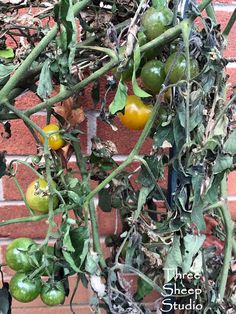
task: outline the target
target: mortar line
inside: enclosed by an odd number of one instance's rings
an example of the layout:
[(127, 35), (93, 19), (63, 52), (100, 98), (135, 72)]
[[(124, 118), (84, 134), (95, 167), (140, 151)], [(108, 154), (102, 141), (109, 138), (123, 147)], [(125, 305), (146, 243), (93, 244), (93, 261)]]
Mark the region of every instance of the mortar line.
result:
[(91, 152), (92, 143), (91, 142), (91, 138), (95, 137), (97, 134), (97, 121), (98, 113), (94, 111), (88, 111), (86, 112), (87, 122), (87, 153), (90, 154)]

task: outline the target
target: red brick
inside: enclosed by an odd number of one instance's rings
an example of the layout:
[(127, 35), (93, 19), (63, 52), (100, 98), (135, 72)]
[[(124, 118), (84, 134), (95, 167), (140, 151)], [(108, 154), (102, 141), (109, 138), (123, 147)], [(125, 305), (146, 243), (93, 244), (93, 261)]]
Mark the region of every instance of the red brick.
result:
[[(19, 155), (36, 154), (37, 150), (35, 142), (30, 132), (25, 125), (22, 120), (12, 120), (11, 123), (11, 127), (12, 135), (10, 139), (6, 139), (0, 138), (0, 145), (2, 149), (6, 150), (9, 155)], [(81, 125), (81, 131), (85, 133), (80, 135), (82, 151), (84, 154), (86, 151), (87, 140), (86, 137), (86, 120)], [(43, 127), (46, 123), (46, 116), (34, 116), (32, 119), (38, 126)], [(3, 127), (0, 125), (0, 132), (3, 132)]]
[[(117, 231), (118, 235), (122, 230), (122, 225), (120, 219), (119, 212), (119, 208), (117, 211), (117, 218), (116, 216), (116, 210), (114, 209), (110, 212), (103, 212), (98, 206), (97, 213), (97, 217), (99, 228), (100, 237), (101, 236), (105, 236), (113, 234)], [(117, 230), (114, 229), (116, 229), (116, 223), (117, 225)]]
[(228, 204), (229, 204), (229, 208), (231, 213), (231, 216), (233, 220), (236, 220), (236, 201), (229, 201)]
[[(235, 45), (236, 35), (236, 25), (234, 25), (230, 33), (228, 39), (228, 43), (225, 52), (225, 57), (235, 57), (236, 55), (236, 49)], [(218, 11), (216, 11), (217, 21), (217, 22), (221, 24), (221, 30), (223, 31), (228, 22), (230, 17), (232, 14), (232, 12)]]
[(231, 172), (228, 176), (228, 180), (227, 184), (228, 190), (228, 195), (231, 196), (236, 196), (236, 171)]
[[(56, 314), (54, 313), (61, 314), (71, 314), (71, 311), (69, 307), (67, 306), (52, 307), (38, 308), (33, 308), (35, 307), (29, 308), (24, 308), (24, 304), (21, 308), (13, 308), (13, 313), (16, 314), (33, 314), (31, 313), (38, 314)], [(83, 305), (85, 306), (80, 305), (82, 306), (77, 306), (73, 307), (75, 313), (78, 314), (90, 314), (94, 313), (88, 306)], [(100, 314), (104, 314), (108, 313), (106, 311), (102, 309)]]
[[(118, 131), (112, 131), (111, 127), (104, 122), (102, 122), (99, 118), (98, 121), (97, 136), (101, 138), (103, 140), (110, 140), (115, 143), (119, 155), (127, 155), (131, 152), (137, 141), (141, 133), (141, 131), (132, 131), (126, 128), (119, 122), (118, 117), (117, 119), (116, 117), (115, 122), (118, 128)], [(152, 144), (152, 140), (149, 138), (147, 138), (141, 149), (140, 153), (143, 154), (148, 153), (151, 149)]]
[(235, 4), (235, 1), (229, 0), (213, 0), (214, 5), (215, 4), (219, 4), (217, 3), (222, 4)]
[[(24, 193), (25, 192), (26, 192), (28, 186), (33, 180), (37, 178), (37, 175), (31, 170), (27, 167), (25, 165), (19, 164), (16, 168), (16, 178)], [(5, 200), (20, 200), (22, 199), (20, 193), (16, 187), (14, 181), (15, 180), (11, 177), (5, 176), (2, 178), (3, 186), (3, 195)]]
[[(41, 238), (45, 237), (48, 226), (46, 219), (41, 221), (33, 222), (17, 223), (4, 226), (0, 226), (0, 238), (7, 238), (5, 237), (13, 238), (22, 237)], [(6, 205), (0, 207), (0, 211), (1, 221), (6, 221), (10, 219), (14, 219), (22, 217), (26, 217), (30, 215), (29, 214), (25, 206), (15, 205)], [(61, 218), (58, 214), (55, 218), (55, 222), (59, 222)]]
[(38, 98), (36, 94), (31, 91), (27, 91), (16, 98), (16, 101), (15, 106), (19, 109), (26, 109), (31, 108), (40, 103), (41, 102), (39, 98)]

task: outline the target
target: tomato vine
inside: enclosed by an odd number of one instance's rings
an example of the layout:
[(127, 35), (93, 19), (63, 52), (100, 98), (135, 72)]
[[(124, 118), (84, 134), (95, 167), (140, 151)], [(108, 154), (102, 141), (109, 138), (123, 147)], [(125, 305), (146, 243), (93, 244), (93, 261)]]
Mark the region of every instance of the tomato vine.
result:
[[(84, 0), (74, 3), (70, 0), (62, 0), (57, 3), (51, 2), (40, 4), (32, 23), (22, 26), (18, 19), (21, 10), (36, 4), (27, 2), (16, 4), (0, 2), (0, 20), (5, 21), (7, 15), (19, 34), (6, 27), (0, 47), (0, 119), (11, 141), (11, 120), (21, 119), (33, 136), (38, 153), (29, 160), (22, 161), (14, 160), (7, 166), (4, 159), (5, 151), (0, 154), (0, 176), (7, 175), (13, 179), (29, 211), (29, 216), (0, 221), (0, 227), (16, 223), (35, 222), (47, 219), (48, 229), (42, 244), (18, 247), (19, 256), (33, 267), (29, 271), (22, 266), (7, 265), (18, 271), (10, 282), (10, 294), (21, 302), (29, 302), (40, 294), (46, 305), (62, 304), (69, 293), (69, 276), (77, 275), (77, 284), (71, 298), (71, 309), (73, 313), (73, 300), (80, 280), (86, 288), (89, 283), (95, 293), (91, 301), (96, 313), (103, 307), (110, 313), (151, 313), (143, 300), (154, 289), (161, 295), (154, 311), (164, 310), (164, 306), (185, 310), (184, 304), (191, 304), (191, 313), (197, 313), (204, 308), (204, 313), (233, 313), (236, 308), (232, 289), (227, 289), (227, 280), (232, 268), (236, 252), (234, 225), (228, 208), (226, 186), (228, 173), (235, 169), (236, 144), (233, 115), (236, 95), (226, 98), (227, 77), (224, 72), (228, 61), (223, 55), (227, 40), (236, 18), (236, 10), (232, 15), (225, 29), (220, 29), (210, 0), (205, 0), (197, 6), (189, 2), (184, 19), (179, 13), (179, 1), (100, 1)], [(79, 93), (83, 92), (92, 83), (92, 98), (101, 119), (111, 127), (111, 133), (117, 129), (115, 116), (120, 116), (121, 123), (133, 130), (143, 130), (128, 157), (118, 165), (113, 155), (119, 153), (114, 143), (97, 138), (92, 139), (90, 156), (83, 156), (80, 143), (83, 134), (80, 128), (86, 109), (76, 103)], [(95, 202), (96, 197), (101, 209), (108, 214), (115, 208), (122, 223), (122, 232), (106, 237), (106, 245), (112, 249), (109, 258), (104, 258), (99, 232)], [(137, 127), (137, 116), (132, 116), (132, 127), (123, 119), (134, 112), (127, 112), (127, 103), (130, 99), (127, 81), (131, 83), (136, 105), (147, 110), (144, 121)], [(40, 178), (32, 182), (25, 195), (16, 177), (17, 170), (13, 166), (21, 162)], [(24, 110), (18, 109), (15, 104), (16, 98), (28, 90), (34, 91), (41, 103)], [(175, 175), (174, 189), (170, 195), (160, 184), (166, 168)], [(126, 290), (128, 283), (124, 276), (127, 272), (135, 274), (138, 279), (135, 293)], [(46, 112), (46, 128), (42, 129), (32, 120), (32, 116), (42, 111)], [(140, 157), (140, 150), (148, 137), (152, 138), (152, 148), (149, 154)], [(207, 245), (213, 236), (216, 244), (224, 242), (224, 248), (217, 251), (214, 246)], [(100, 94), (100, 77), (106, 77), (105, 95)], [(23, 280), (26, 289), (33, 289), (32, 297), (18, 289)], [(6, 47), (7, 37), (14, 38), (16, 47)], [(77, 169), (70, 169), (69, 162), (74, 153)], [(134, 161), (140, 166), (133, 172), (126, 170)], [(46, 273), (50, 279), (42, 287), (41, 276)], [(108, 95), (115, 90), (115, 95), (111, 104), (107, 103)], [(24, 47), (18, 42), (18, 38), (23, 36), (27, 43)], [(168, 288), (172, 295), (171, 304), (166, 300)], [(165, 212), (159, 211), (159, 202), (164, 202)], [(197, 17), (204, 25), (199, 28), (195, 22)], [(59, 225), (55, 221), (55, 215), (62, 216)], [(91, 187), (91, 179), (97, 182), (96, 188)], [(50, 30), (49, 23), (54, 19), (54, 25)], [(165, 153), (171, 147), (173, 155)], [(54, 244), (53, 249), (48, 245), (51, 240)], [(205, 9), (208, 17), (201, 15)], [(211, 222), (211, 229), (205, 224)], [(56, 300), (50, 297), (57, 294)]]

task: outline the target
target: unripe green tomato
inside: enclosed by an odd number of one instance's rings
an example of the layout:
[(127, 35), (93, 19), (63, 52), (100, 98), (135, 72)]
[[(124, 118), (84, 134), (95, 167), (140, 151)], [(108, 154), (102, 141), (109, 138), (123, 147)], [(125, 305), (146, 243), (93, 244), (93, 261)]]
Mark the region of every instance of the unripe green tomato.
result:
[(29, 276), (25, 273), (21, 272), (17, 272), (11, 279), (9, 285), (9, 289), (12, 296), (14, 298), (20, 302), (27, 303), (32, 301), (37, 298), (41, 290), (41, 280), (39, 277), (30, 279)]
[(157, 60), (151, 60), (144, 65), (141, 71), (141, 79), (145, 88), (149, 91), (155, 94), (159, 93), (162, 85), (165, 79), (165, 74), (164, 65), (161, 61)]
[(40, 295), (41, 299), (43, 302), (45, 304), (49, 306), (56, 306), (63, 303), (65, 298), (65, 290), (63, 285), (62, 282), (56, 282), (52, 283), (46, 283), (42, 288)]
[(141, 19), (141, 25), (143, 26), (144, 30), (145, 33), (149, 41), (154, 39), (166, 31), (172, 22), (173, 18), (173, 14), (171, 10), (168, 8), (164, 7), (158, 10), (153, 7), (150, 7), (144, 14)]
[[(185, 80), (187, 77), (187, 67), (185, 55), (181, 53), (176, 52), (176, 53), (171, 54), (168, 58), (165, 65), (165, 72), (167, 76), (170, 70), (171, 72), (169, 78), (170, 78), (170, 82), (174, 84), (181, 80)], [(198, 63), (196, 59), (191, 58), (190, 61), (190, 77), (191, 79), (199, 74), (199, 67)]]
[(23, 238), (18, 238), (13, 240), (7, 247), (5, 256), (7, 265), (12, 269), (16, 271), (28, 271), (32, 270), (36, 268), (36, 265), (33, 264), (33, 259), (32, 261), (31, 256), (32, 254), (28, 253), (28, 252), (32, 246), (33, 249), (37, 249), (37, 245), (35, 241), (30, 238), (26, 238), (22, 237)]

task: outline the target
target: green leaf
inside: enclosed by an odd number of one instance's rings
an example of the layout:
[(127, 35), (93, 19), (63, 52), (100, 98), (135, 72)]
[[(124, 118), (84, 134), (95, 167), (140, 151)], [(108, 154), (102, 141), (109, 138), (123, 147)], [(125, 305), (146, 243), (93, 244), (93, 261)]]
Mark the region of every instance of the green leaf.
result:
[(232, 166), (233, 162), (233, 157), (229, 155), (219, 153), (214, 163), (213, 169), (213, 173), (216, 174), (220, 173), (228, 169)]
[(132, 83), (133, 91), (136, 96), (144, 98), (147, 97), (151, 97), (151, 95), (145, 91), (140, 88), (137, 82), (136, 77), (136, 71), (139, 67), (141, 59), (140, 48), (138, 44), (136, 44), (134, 51), (134, 62), (132, 78)]
[(91, 274), (95, 274), (99, 268), (98, 264), (99, 264), (100, 257), (98, 253), (94, 252), (89, 252), (86, 259), (85, 268), (86, 271)]
[(139, 276), (137, 284), (137, 288), (136, 292), (134, 296), (134, 300), (137, 302), (139, 302), (147, 295), (152, 292), (153, 288), (150, 284), (140, 277)]
[(182, 127), (179, 119), (178, 116), (176, 116), (173, 122), (173, 127), (174, 141), (176, 145), (178, 150), (182, 148), (185, 143), (186, 138), (185, 131), (184, 127)]
[(203, 243), (206, 237), (205, 235), (195, 235), (187, 234), (184, 238), (184, 244), (185, 250), (183, 256), (182, 269), (183, 273), (188, 273), (190, 269), (193, 262), (193, 257), (197, 254)]
[(203, 94), (201, 89), (198, 89), (198, 90), (191, 92), (190, 97), (191, 106), (190, 109), (190, 119), (189, 124), (190, 132), (203, 122), (203, 111), (204, 107), (202, 99), (203, 95), (201, 94)]
[(116, 112), (121, 111), (124, 109), (126, 101), (128, 88), (127, 87), (125, 83), (120, 80), (118, 85), (116, 94), (112, 102), (109, 107), (109, 110), (111, 114), (115, 114)]
[(63, 24), (65, 28), (66, 32), (66, 37), (68, 53), (67, 57), (69, 58), (67, 60), (69, 68), (71, 66), (74, 59), (77, 41), (77, 31), (74, 14), (73, 9), (73, 1), (71, 0), (61, 0), (58, 8), (56, 17), (59, 24)]
[(80, 196), (75, 192), (71, 191), (69, 191), (67, 192), (69, 199), (70, 199), (74, 202), (72, 203), (78, 204), (82, 204), (82, 200)]
[(40, 75), (39, 80), (39, 84), (37, 89), (37, 93), (39, 97), (43, 99), (47, 99), (50, 95), (52, 91), (53, 88), (52, 83), (52, 77), (50, 67), (50, 61), (49, 59), (45, 61), (42, 69)]
[(78, 185), (77, 184), (79, 185), (80, 182), (77, 178), (71, 177), (68, 179), (69, 187), (73, 189), (74, 188)]
[(228, 138), (224, 144), (223, 146), (223, 150), (227, 153), (234, 155), (236, 154), (236, 129), (234, 129), (232, 133), (231, 132)]
[[(147, 162), (148, 166), (152, 173), (155, 179), (157, 179), (157, 180), (163, 177), (164, 170), (163, 159), (156, 155), (152, 155), (150, 156), (145, 156), (144, 159)], [(142, 164), (140, 173), (138, 178), (138, 182), (139, 182), (144, 186), (153, 186), (154, 181), (149, 172), (144, 164)]]
[(224, 172), (223, 172), (216, 175), (212, 178), (208, 188), (205, 193), (205, 199), (207, 200), (209, 204), (212, 204), (218, 201), (219, 194), (219, 190), (220, 184), (223, 178), (224, 174)]
[(79, 272), (86, 257), (88, 253), (89, 237), (89, 229), (86, 227), (73, 228), (72, 229), (70, 225), (67, 225), (66, 232), (64, 235), (63, 242), (63, 255), (64, 257), (71, 267), (75, 272)]
[(198, 201), (200, 202), (195, 203), (192, 208), (191, 217), (191, 221), (195, 224), (198, 229), (199, 230), (203, 230), (207, 227), (206, 226), (202, 209), (203, 209), (204, 203), (202, 201)]
[(0, 83), (13, 72), (16, 67), (15, 65), (6, 65), (0, 64)]
[(216, 125), (213, 131), (213, 136), (218, 136), (222, 137), (223, 136), (225, 137), (227, 135), (228, 119), (225, 115)]
[(180, 237), (176, 235), (174, 235), (173, 243), (172, 244), (171, 248), (170, 248), (165, 262), (164, 269), (165, 282), (169, 282), (174, 277), (178, 267), (181, 267), (182, 263), (182, 254), (180, 248)]
[(147, 197), (153, 189), (154, 187), (154, 183), (150, 186), (146, 187), (142, 187), (139, 192), (138, 203), (137, 208), (134, 213), (133, 217), (135, 217), (132, 219), (136, 220), (138, 219), (142, 210), (144, 205), (146, 202)]
[(206, 226), (202, 209), (203, 209), (203, 203), (201, 195), (201, 188), (204, 177), (203, 173), (199, 171), (194, 171), (192, 175), (192, 179), (193, 197), (193, 201), (191, 217), (192, 222), (195, 224), (199, 231), (200, 230), (204, 230)]
[(8, 47), (9, 48), (3, 49), (5, 50), (0, 50), (0, 58), (4, 58), (6, 59), (10, 58), (14, 58), (14, 51), (13, 49)]
[(174, 140), (173, 133), (173, 129), (172, 124), (168, 124), (167, 126), (163, 127), (164, 126), (159, 126), (154, 135), (153, 140), (153, 144), (155, 148), (161, 147), (162, 146), (164, 141), (168, 141), (171, 144), (173, 144)]

